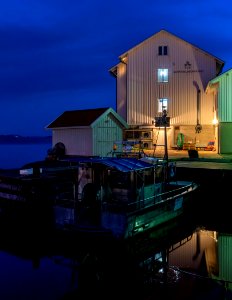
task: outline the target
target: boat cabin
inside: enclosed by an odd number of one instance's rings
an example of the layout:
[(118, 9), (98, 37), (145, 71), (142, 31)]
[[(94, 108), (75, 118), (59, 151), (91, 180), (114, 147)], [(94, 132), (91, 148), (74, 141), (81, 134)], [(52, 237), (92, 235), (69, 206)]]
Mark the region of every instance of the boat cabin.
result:
[(139, 206), (144, 206), (144, 200), (154, 202), (154, 196), (162, 191), (162, 165), (157, 163), (156, 166), (147, 162), (133, 158), (95, 158), (82, 161), (78, 163), (78, 173), (77, 198), (79, 203), (83, 205), (90, 205), (90, 203), (97, 202), (100, 204), (109, 203), (117, 205), (117, 208), (127, 205), (129, 210)]

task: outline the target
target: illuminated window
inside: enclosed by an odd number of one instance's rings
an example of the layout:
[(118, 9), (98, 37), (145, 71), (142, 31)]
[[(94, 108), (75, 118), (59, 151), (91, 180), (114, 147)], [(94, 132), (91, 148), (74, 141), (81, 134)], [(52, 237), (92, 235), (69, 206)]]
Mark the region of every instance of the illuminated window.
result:
[(166, 111), (168, 107), (168, 99), (166, 98), (160, 98), (162, 99), (158, 99), (158, 113), (162, 113), (165, 109)]
[(159, 46), (158, 49), (158, 54), (159, 56), (164, 55), (168, 55), (168, 47), (166, 46)]
[(168, 69), (158, 69), (158, 82), (168, 82)]

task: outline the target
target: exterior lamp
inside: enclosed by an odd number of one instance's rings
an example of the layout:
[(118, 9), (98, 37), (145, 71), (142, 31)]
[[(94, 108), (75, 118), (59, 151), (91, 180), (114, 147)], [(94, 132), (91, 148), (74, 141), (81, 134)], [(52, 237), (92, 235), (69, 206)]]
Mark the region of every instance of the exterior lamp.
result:
[(212, 121), (213, 125), (217, 125), (218, 123), (218, 119), (215, 117)]

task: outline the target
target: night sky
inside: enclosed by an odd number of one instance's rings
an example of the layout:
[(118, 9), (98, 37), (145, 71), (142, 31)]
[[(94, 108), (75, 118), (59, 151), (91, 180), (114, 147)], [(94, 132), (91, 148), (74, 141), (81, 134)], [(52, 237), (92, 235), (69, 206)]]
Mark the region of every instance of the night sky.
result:
[(88, 0), (83, 1), (73, 0), (8, 0), (0, 2), (0, 38), (1, 42), (0, 53), (0, 134), (41, 135), (51, 134), (50, 130), (44, 128), (66, 110), (70, 110), (101, 107), (111, 107), (115, 109), (116, 93), (116, 82), (113, 76), (109, 74), (109, 69), (118, 63), (118, 56), (163, 29), (170, 32), (217, 57), (225, 62), (223, 72), (232, 68), (232, 0), (211, 1), (207, 0), (168, 0), (164, 1), (148, 0), (143, 1), (133, 0), (116, 1)]

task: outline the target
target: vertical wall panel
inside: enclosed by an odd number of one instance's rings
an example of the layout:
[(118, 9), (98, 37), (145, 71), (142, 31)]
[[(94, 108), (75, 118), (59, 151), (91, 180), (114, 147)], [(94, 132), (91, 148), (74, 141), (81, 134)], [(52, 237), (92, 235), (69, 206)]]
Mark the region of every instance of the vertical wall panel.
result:
[(219, 266), (219, 279), (224, 280), (229, 282), (228, 286), (231, 290), (232, 286), (231, 280), (232, 276), (232, 258), (231, 251), (232, 243), (232, 239), (231, 235), (224, 234), (220, 234), (218, 238), (218, 246)]
[(92, 137), (91, 128), (69, 128), (69, 130), (65, 129), (53, 129), (53, 147), (56, 143), (61, 142), (65, 145), (67, 155), (92, 155)]
[(219, 125), (218, 123), (219, 134), (220, 134), (218, 143), (219, 153), (232, 153), (232, 69), (222, 74), (210, 81), (208, 85), (208, 90), (207, 88), (209, 94), (213, 95), (214, 99), (214, 106), (215, 110), (214, 114), (218, 119)]
[(120, 63), (118, 66), (117, 71), (117, 76), (118, 74), (117, 81), (117, 89), (116, 87), (117, 95), (117, 100), (116, 98), (117, 104), (117, 113), (126, 120), (127, 118), (127, 101), (126, 103), (127, 95), (126, 97), (127, 90), (126, 66), (124, 63)]
[(113, 146), (116, 141), (122, 141), (123, 136), (122, 138), (123, 133), (121, 128), (112, 114), (111, 114), (103, 116), (93, 129), (93, 139), (94, 143), (93, 150), (93, 154), (99, 156), (107, 156), (112, 155)]

